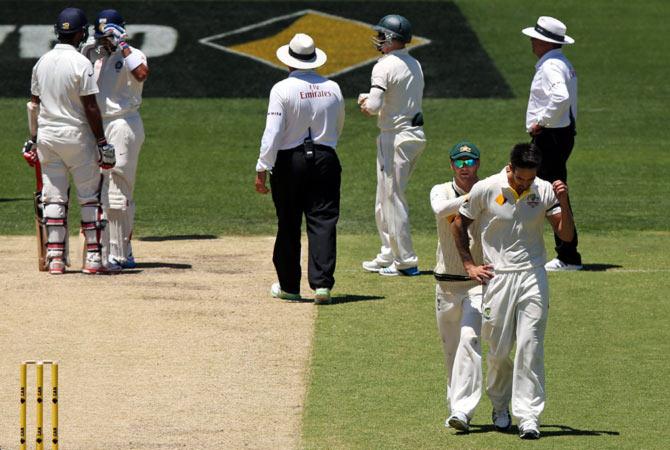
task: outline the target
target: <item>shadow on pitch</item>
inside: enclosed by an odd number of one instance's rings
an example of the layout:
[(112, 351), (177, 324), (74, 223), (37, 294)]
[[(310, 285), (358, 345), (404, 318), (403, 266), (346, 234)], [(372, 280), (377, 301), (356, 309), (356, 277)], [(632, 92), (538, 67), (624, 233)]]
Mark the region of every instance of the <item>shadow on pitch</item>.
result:
[(136, 238), (141, 241), (154, 242), (172, 241), (191, 240), (210, 240), (217, 239), (217, 235), (211, 235), (207, 234), (199, 235), (196, 234), (192, 235), (179, 235), (157, 236), (147, 236)]
[[(566, 425), (548, 424), (543, 424), (540, 426), (541, 438), (544, 438), (560, 436), (600, 436), (604, 435), (613, 436), (618, 436), (621, 434), (616, 431), (594, 430), (587, 430), (574, 428)], [(470, 424), (470, 428), (469, 432), (459, 432), (455, 435), (466, 435), (470, 433), (498, 433), (492, 424), (480, 425), (474, 424)], [(510, 431), (504, 434), (518, 434), (519, 431), (517, 426), (513, 426)]]
[[(166, 268), (180, 270), (187, 270), (192, 269), (192, 265), (190, 264), (173, 263), (157, 262), (137, 262), (137, 269), (147, 269)], [(131, 272), (124, 269), (124, 273)]]
[(622, 268), (622, 266), (621, 265), (613, 264), (599, 264), (595, 263), (593, 264), (583, 264), (583, 271), (588, 271), (599, 272), (606, 271), (611, 269), (615, 269)]

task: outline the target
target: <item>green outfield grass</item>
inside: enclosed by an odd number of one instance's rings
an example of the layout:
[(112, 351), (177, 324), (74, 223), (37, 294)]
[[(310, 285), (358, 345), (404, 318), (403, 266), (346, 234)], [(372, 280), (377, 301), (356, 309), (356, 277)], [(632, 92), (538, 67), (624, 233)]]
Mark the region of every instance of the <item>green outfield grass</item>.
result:
[[(426, 132), (429, 142), (408, 190), (413, 228), (422, 270), (429, 270), (434, 262), (435, 226), (428, 199), (431, 186), (449, 179), (446, 150), (460, 139), (469, 138), (482, 149), (482, 176), (501, 170), (513, 143), (528, 140), (523, 128), (527, 93), (535, 62), (528, 40), (518, 32), (544, 13), (563, 18), (577, 43), (566, 51), (579, 73), (580, 104), (577, 143), (569, 164), (569, 183), (587, 272), (550, 275), (551, 307), (546, 343), (548, 401), (540, 441), (532, 444), (489, 430), (490, 403), (484, 397), (474, 419), (474, 433), (458, 436), (444, 429), (444, 369), (434, 316), (434, 282), (430, 274), (412, 279), (385, 279), (360, 271), (360, 262), (379, 251), (373, 216), (375, 184), (375, 122), (357, 112), (354, 99), (348, 99), (346, 126), (338, 150), (343, 166), (342, 201), (335, 305), (319, 309), (303, 434), (306, 448), (512, 448), (529, 446), (547, 448), (665, 448), (670, 440), (667, 377), (670, 371), (668, 317), (670, 233), (670, 143), (667, 123), (670, 86), (667, 82), (668, 61), (663, 31), (670, 7), (666, 1), (568, 0), (559, 3), (546, 0), (457, 0), (458, 5), (515, 94), (513, 99), (429, 99), (425, 101)], [(271, 198), (253, 191), (254, 168), (265, 118), (266, 100), (186, 99), (146, 98), (142, 111), (148, 138), (141, 156), (137, 189), (137, 236), (271, 234), (276, 230)], [(18, 152), (27, 133), (25, 99), (0, 99), (0, 235), (33, 233), (32, 205), (33, 177)], [(75, 232), (79, 209), (73, 206), (71, 230)], [(379, 14), (390, 12), (391, 5), (385, 3)]]

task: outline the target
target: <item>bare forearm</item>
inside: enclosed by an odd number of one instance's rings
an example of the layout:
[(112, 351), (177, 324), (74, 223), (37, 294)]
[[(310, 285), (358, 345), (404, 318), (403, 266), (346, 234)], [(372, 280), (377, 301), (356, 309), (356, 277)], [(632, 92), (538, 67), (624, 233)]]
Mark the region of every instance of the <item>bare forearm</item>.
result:
[[(82, 97), (82, 101), (84, 106), (85, 114), (90, 127), (97, 141), (105, 138), (102, 123), (101, 113), (97, 104), (95, 100), (95, 96), (88, 96), (86, 97)], [(91, 97), (93, 97), (91, 102)]]
[(464, 219), (462, 215), (457, 215), (451, 226), (451, 230), (454, 237), (456, 247), (465, 268), (475, 264), (470, 250), (470, 241), (468, 233), (468, 228), (471, 222), (469, 219)]
[(574, 221), (569, 205), (561, 206), (561, 219), (558, 225), (557, 229), (557, 233), (561, 240), (565, 242), (571, 242), (574, 238), (574, 230), (575, 228)]

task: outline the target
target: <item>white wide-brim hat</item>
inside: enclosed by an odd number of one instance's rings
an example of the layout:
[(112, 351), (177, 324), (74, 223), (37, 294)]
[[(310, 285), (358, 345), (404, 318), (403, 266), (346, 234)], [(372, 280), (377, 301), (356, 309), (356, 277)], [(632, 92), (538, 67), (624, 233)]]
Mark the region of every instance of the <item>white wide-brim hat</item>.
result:
[(552, 17), (544, 16), (540, 16), (535, 27), (529, 27), (522, 30), (522, 34), (547, 42), (559, 44), (574, 44), (574, 39), (566, 35), (567, 28), (564, 23)]
[(315, 47), (313, 39), (308, 34), (298, 33), (291, 39), (290, 43), (279, 48), (276, 52), (277, 58), (283, 63), (290, 67), (297, 69), (313, 69), (321, 66), (326, 63), (327, 58), (326, 54), (320, 49)]

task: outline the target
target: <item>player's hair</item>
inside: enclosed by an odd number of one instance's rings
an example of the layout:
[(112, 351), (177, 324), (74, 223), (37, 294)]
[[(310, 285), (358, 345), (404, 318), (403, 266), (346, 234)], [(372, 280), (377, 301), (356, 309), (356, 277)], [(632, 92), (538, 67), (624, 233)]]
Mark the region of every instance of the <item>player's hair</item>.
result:
[(512, 149), (510, 155), (510, 161), (512, 168), (536, 169), (540, 166), (542, 158), (538, 148), (535, 144), (523, 143), (518, 143)]

